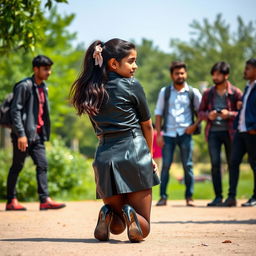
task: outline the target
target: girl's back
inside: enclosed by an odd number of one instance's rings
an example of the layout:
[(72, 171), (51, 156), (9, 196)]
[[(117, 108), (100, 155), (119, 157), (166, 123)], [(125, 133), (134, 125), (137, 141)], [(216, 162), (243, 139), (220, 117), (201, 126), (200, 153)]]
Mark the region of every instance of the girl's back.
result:
[(147, 107), (145, 95), (143, 90), (140, 84), (136, 79), (132, 78), (124, 78), (113, 72), (109, 73), (109, 80), (105, 87), (109, 97), (106, 97), (100, 109), (98, 114), (95, 116), (91, 116), (97, 135), (101, 135), (113, 133), (122, 132), (135, 128), (141, 129), (139, 123), (149, 119), (150, 115), (149, 111)]

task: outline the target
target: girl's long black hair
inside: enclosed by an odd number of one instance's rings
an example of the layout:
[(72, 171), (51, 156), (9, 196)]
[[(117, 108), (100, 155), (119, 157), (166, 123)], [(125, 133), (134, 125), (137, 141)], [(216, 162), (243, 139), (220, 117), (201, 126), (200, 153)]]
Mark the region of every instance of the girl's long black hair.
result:
[[(135, 44), (119, 39), (114, 38), (104, 43), (98, 40), (92, 43), (87, 50), (85, 56), (82, 70), (77, 80), (73, 84), (71, 88), (70, 93), (71, 102), (77, 111), (78, 115), (81, 115), (86, 113), (90, 115), (97, 115), (101, 106), (103, 101), (108, 95), (105, 89), (105, 84), (108, 79), (108, 62), (111, 58), (115, 58), (119, 62), (125, 57), (129, 55), (130, 51), (135, 48)], [(94, 50), (97, 45), (100, 45), (102, 48), (103, 65), (100, 68), (99, 65), (95, 65), (95, 61), (93, 57)]]

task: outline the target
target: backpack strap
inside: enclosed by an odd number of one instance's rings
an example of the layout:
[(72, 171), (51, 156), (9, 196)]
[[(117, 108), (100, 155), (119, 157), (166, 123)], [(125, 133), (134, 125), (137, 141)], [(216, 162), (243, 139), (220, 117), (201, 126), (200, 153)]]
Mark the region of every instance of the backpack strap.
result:
[[(34, 85), (32, 78), (30, 77), (28, 77), (16, 83), (13, 88), (13, 92), (14, 94), (15, 87), (19, 84), (24, 82), (26, 83), (26, 87), (28, 88), (31, 93), (33, 87), (33, 83)], [(26, 93), (26, 100), (27, 100), (30, 94), (28, 93)]]
[(14, 88), (19, 84), (23, 82), (26, 82), (26, 86), (27, 85), (29, 89), (32, 89), (33, 85), (33, 81), (31, 77), (28, 77), (18, 82), (14, 85)]
[[(189, 94), (190, 106), (192, 118), (192, 123), (195, 123), (195, 117), (198, 117), (198, 114), (195, 108), (194, 101), (194, 96), (195, 98), (193, 87), (191, 86), (189, 86)], [(193, 133), (194, 135), (202, 133), (201, 132), (201, 123), (198, 123), (197, 127), (194, 133)]]
[(171, 85), (170, 85), (166, 87), (165, 86), (164, 100), (164, 104), (163, 117), (164, 121), (163, 126), (163, 130), (166, 131), (167, 122), (168, 110), (168, 103), (171, 93)]
[(194, 103), (194, 92), (192, 87), (190, 85), (189, 88), (189, 92), (190, 108), (192, 116), (192, 121), (194, 124), (194, 115), (198, 115), (197, 114), (195, 110)]

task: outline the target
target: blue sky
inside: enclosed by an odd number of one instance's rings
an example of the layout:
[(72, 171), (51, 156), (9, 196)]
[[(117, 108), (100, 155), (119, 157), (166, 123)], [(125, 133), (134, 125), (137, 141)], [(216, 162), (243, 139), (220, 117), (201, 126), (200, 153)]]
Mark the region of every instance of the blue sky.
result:
[(175, 38), (186, 41), (190, 39), (192, 30), (189, 25), (194, 20), (202, 22), (205, 17), (213, 23), (217, 14), (222, 13), (223, 17), (227, 23), (231, 25), (231, 30), (235, 29), (237, 25), (237, 16), (241, 16), (246, 23), (253, 20), (256, 25), (256, 0), (215, 0), (211, 1), (203, 0), (104, 0), (69, 0), (69, 4), (58, 4), (58, 12), (64, 14), (75, 13), (76, 17), (69, 29), (72, 32), (77, 32), (77, 39), (75, 43), (84, 42), (86, 48), (91, 42), (98, 39), (104, 41), (117, 37), (126, 40), (134, 40), (140, 44), (142, 37), (153, 41), (155, 46), (166, 52), (172, 51), (169, 46), (170, 40)]

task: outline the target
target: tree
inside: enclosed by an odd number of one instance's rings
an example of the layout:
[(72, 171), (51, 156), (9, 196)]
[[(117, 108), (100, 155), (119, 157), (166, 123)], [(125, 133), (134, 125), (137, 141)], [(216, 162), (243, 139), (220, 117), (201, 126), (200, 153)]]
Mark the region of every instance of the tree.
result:
[[(230, 28), (220, 14), (212, 24), (205, 18), (201, 24), (199, 21), (193, 21), (191, 25), (193, 34), (190, 41), (186, 42), (175, 39), (170, 40), (173, 52), (170, 54), (165, 53), (155, 47), (153, 41), (143, 39), (141, 44), (137, 44), (138, 56), (137, 63), (139, 67), (136, 76), (144, 87), (147, 97), (152, 117), (154, 120), (154, 110), (158, 94), (162, 86), (166, 86), (170, 83), (169, 68), (170, 63), (175, 60), (184, 60), (188, 65), (188, 82), (194, 86), (199, 87), (200, 81), (206, 81), (211, 84), (210, 68), (216, 62), (222, 60), (229, 62), (231, 66), (231, 81), (241, 88), (245, 85), (242, 76), (243, 68), (245, 60), (256, 55), (256, 29), (253, 22), (245, 24), (242, 19), (238, 16), (238, 28), (234, 33)], [(79, 148), (86, 155), (93, 156), (94, 150), (97, 142), (88, 117), (78, 118), (73, 107), (69, 103), (69, 98), (68, 98), (70, 87), (77, 76), (81, 66), (82, 59), (86, 51), (81, 44), (74, 48), (72, 40), (76, 37), (76, 33), (70, 33), (67, 29), (73, 20), (75, 15), (62, 16), (58, 14), (56, 9), (52, 8), (49, 17), (43, 16), (40, 25), (38, 33), (43, 36), (41, 40), (36, 41), (34, 52), (29, 51), (25, 52), (20, 48), (16, 51), (8, 51), (8, 55), (1, 56), (0, 61), (0, 75), (1, 79), (0, 88), (0, 102), (7, 93), (11, 91), (14, 84), (16, 82), (32, 73), (31, 65), (31, 61), (34, 56), (38, 54), (45, 54), (54, 60), (53, 72), (48, 82), (51, 107), (52, 131), (52, 138), (61, 138), (67, 145), (71, 146), (74, 142), (79, 141)], [(197, 156), (198, 161), (203, 159), (208, 155), (205, 141), (204, 143), (203, 133), (201, 136), (195, 136)]]
[(179, 40), (171, 40), (171, 46), (176, 56), (176, 58), (181, 59), (187, 63), (189, 67), (189, 76), (191, 82), (198, 85), (200, 81), (208, 81), (208, 83), (212, 83), (210, 74), (210, 70), (214, 63), (220, 61), (227, 61), (231, 66), (231, 70), (230, 81), (242, 89), (244, 86), (244, 82), (242, 76), (244, 64), (246, 60), (256, 55), (256, 28), (252, 22), (245, 24), (240, 16), (237, 18), (238, 26), (237, 31), (233, 32), (230, 31), (230, 25), (223, 19), (221, 14), (218, 14), (212, 25), (206, 18), (201, 24), (199, 21), (194, 20), (191, 25), (192, 31), (192, 39), (188, 42), (183, 42)]
[[(256, 53), (256, 28), (253, 22), (246, 24), (243, 21), (241, 17), (237, 17), (238, 29), (234, 32), (230, 30), (230, 25), (223, 19), (221, 14), (217, 14), (215, 21), (211, 24), (206, 17), (201, 24), (199, 21), (194, 20), (191, 25), (192, 31), (192, 37), (189, 42), (185, 42), (175, 39), (171, 40), (171, 47), (173, 48), (174, 58), (182, 60), (188, 64), (188, 73), (189, 77), (188, 82), (200, 89), (200, 81), (205, 81), (209, 84), (212, 84), (210, 70), (214, 63), (221, 61), (225, 61), (229, 63), (231, 67), (230, 81), (237, 86), (242, 89), (244, 88), (243, 72), (245, 61), (250, 58), (255, 57)], [(201, 161), (208, 159), (207, 145), (204, 141), (204, 135), (195, 136), (195, 149), (194, 151), (197, 159)]]
[(50, 57), (54, 63), (52, 67), (53, 72), (48, 81), (50, 104), (51, 109), (52, 139), (57, 138), (61, 138), (67, 145), (71, 145), (73, 141), (79, 141), (80, 147), (86, 155), (93, 155), (96, 142), (96, 136), (91, 136), (93, 133), (89, 120), (85, 118), (80, 119), (76, 114), (74, 109), (69, 103), (69, 92), (71, 85), (77, 76), (85, 50), (81, 44), (76, 47), (72, 46), (72, 42), (76, 37), (76, 33), (70, 33), (67, 29), (75, 17), (74, 14), (63, 16), (57, 13), (57, 9), (52, 7), (49, 17), (44, 17), (41, 21), (41, 28), (47, 36), (42, 40), (37, 42), (34, 52), (20, 50), (16, 52), (11, 52), (7, 55), (2, 56), (0, 60), (0, 75), (2, 79), (0, 86), (0, 102), (4, 96), (12, 90), (14, 84), (25, 77), (32, 74), (32, 69), (31, 60), (38, 54), (43, 54)]
[(161, 87), (166, 86), (170, 83), (169, 69), (169, 65), (171, 61), (171, 55), (164, 53), (154, 46), (152, 41), (143, 38), (141, 45), (137, 46), (138, 55), (137, 66), (138, 64), (138, 69), (136, 73), (136, 78), (138, 78), (145, 90), (146, 95), (148, 100), (150, 109), (153, 114), (155, 103), (157, 99), (158, 93)]
[(44, 9), (42, 7), (41, 0), (2, 0), (0, 4), (0, 54), (5, 54), (11, 51), (16, 51), (20, 49), (30, 50), (34, 51), (36, 45), (38, 41), (43, 39), (45, 35), (44, 31), (41, 29), (41, 22), (44, 16), (44, 10), (46, 8), (51, 9), (53, 1), (58, 3), (62, 2), (67, 3), (67, 0), (47, 0), (44, 6)]

